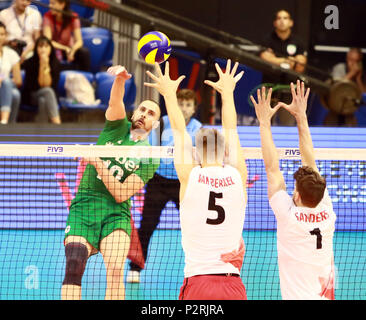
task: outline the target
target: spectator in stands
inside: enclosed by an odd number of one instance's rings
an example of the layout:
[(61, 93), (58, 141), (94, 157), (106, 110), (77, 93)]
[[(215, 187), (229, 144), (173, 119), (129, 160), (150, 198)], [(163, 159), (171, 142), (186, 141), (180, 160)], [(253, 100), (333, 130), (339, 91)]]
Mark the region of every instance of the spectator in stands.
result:
[(47, 114), (53, 124), (61, 124), (61, 119), (59, 113), (59, 109), (56, 92), (60, 73), (60, 63), (55, 55), (55, 51), (50, 40), (46, 36), (41, 36), (36, 40), (35, 51), (33, 57), (27, 60), (24, 64), (24, 68), (26, 73), (23, 94), (23, 102), (31, 105), (38, 106), (39, 110), (38, 118), (43, 120)]
[[(0, 124), (8, 124), (11, 110), (13, 108), (16, 114), (19, 107), (20, 101), (20, 93), (18, 89), (14, 85), (14, 84), (18, 87), (22, 86), (22, 81), (20, 69), (20, 58), (18, 54), (12, 49), (3, 45), (6, 41), (7, 34), (5, 25), (0, 21), (0, 111), (1, 115)], [(11, 119), (14, 123), (16, 115)], [(11, 72), (13, 76), (13, 81), (10, 77)]]
[(29, 6), (31, 2), (30, 0), (14, 0), (13, 4), (8, 8), (5, 9), (0, 12), (0, 21), (6, 26), (8, 34), (8, 45), (12, 48), (20, 55), (20, 62), (21, 64), (33, 54), (35, 42), (41, 33), (42, 21), (42, 17), (38, 10)]
[(366, 86), (365, 75), (363, 72), (363, 63), (362, 65), (363, 55), (361, 49), (357, 48), (350, 48), (346, 56), (346, 62), (340, 63), (334, 66), (332, 72), (332, 77), (334, 81), (345, 80), (349, 80), (355, 82), (359, 88), (361, 92), (366, 92)]
[(264, 60), (277, 65), (300, 72), (304, 72), (307, 62), (307, 53), (301, 41), (292, 33), (292, 29), (294, 22), (291, 17), (290, 13), (285, 10), (280, 10), (275, 13), (275, 18), (273, 22), (274, 30), (265, 41), (264, 46), (266, 49), (260, 53), (260, 57)]
[[(260, 57), (264, 60), (273, 64), (280, 66), (285, 69), (290, 69), (300, 73), (304, 72), (307, 62), (307, 53), (301, 41), (293, 34), (292, 29), (294, 22), (289, 12), (285, 10), (280, 10), (275, 13), (273, 24), (275, 30), (265, 39), (264, 44), (265, 49), (260, 53)], [(285, 109), (281, 108), (273, 118), (273, 125), (292, 126), (296, 124), (295, 118)], [(290, 103), (292, 98), (289, 87), (288, 90), (284, 89), (274, 91), (272, 96), (274, 104), (280, 101), (287, 103)], [(273, 76), (267, 75), (263, 75), (263, 82), (266, 83), (280, 84), (284, 81), (279, 77), (273, 78)], [(286, 83), (282, 83), (287, 87), (287, 80)]]
[(50, 6), (51, 10), (45, 13), (43, 23), (43, 34), (47, 37), (52, 40), (52, 43), (56, 51), (57, 58), (61, 61), (68, 61), (68, 66), (67, 64), (63, 66), (64, 70), (69, 69), (86, 71), (90, 71), (90, 54), (87, 48), (83, 47), (83, 41), (81, 31), (81, 24), (77, 13), (73, 12), (70, 8), (70, 0), (50, 0)]

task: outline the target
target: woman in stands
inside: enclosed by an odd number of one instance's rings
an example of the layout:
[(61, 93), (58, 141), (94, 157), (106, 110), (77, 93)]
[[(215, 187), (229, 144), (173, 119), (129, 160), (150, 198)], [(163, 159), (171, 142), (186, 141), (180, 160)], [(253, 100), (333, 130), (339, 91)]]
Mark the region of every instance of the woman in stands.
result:
[[(5, 25), (0, 22), (0, 109), (1, 117), (0, 124), (7, 124), (9, 121), (11, 109), (13, 109), (13, 113), (17, 113), (19, 108), (20, 98), (20, 93), (18, 89), (14, 85), (14, 84), (18, 87), (22, 86), (22, 81), (20, 69), (20, 58), (18, 54), (12, 49), (6, 46), (3, 46), (6, 41), (7, 34)], [(9, 78), (12, 73), (13, 79)], [(14, 121), (16, 119), (11, 119)]]
[(52, 9), (44, 14), (43, 21), (43, 34), (47, 37), (52, 40), (52, 43), (56, 51), (57, 58), (61, 61), (66, 61), (69, 63), (62, 66), (64, 70), (68, 69), (75, 70), (90, 71), (90, 54), (87, 48), (83, 47), (83, 41), (81, 31), (81, 24), (77, 13), (73, 12), (70, 8), (70, 0), (50, 0), (49, 6)]
[(39, 107), (39, 119), (42, 121), (47, 115), (51, 122), (55, 124), (61, 124), (61, 119), (59, 113), (59, 107), (56, 94), (60, 73), (60, 63), (55, 55), (55, 51), (50, 40), (46, 36), (42, 36), (37, 39), (35, 46), (34, 55), (29, 59), (24, 62), (25, 77), (23, 94), (22, 99), (23, 103)]

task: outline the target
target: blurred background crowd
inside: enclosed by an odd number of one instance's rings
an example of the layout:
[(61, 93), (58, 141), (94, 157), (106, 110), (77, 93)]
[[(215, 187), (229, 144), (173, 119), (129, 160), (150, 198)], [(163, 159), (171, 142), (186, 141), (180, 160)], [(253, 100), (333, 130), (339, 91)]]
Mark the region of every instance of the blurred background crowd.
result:
[[(361, 22), (366, 14), (366, 3), (361, 0), (334, 0), (331, 5), (326, 0), (289, 0), (271, 1), (261, 0), (253, 2), (212, 0), (179, 2), (160, 0), (73, 1), (67, 0), (45, 0), (37, 1), (23, 0), (1, 1), (0, 5), (0, 91), (1, 125), (26, 122), (60, 124), (68, 122), (104, 122), (104, 112), (108, 106), (109, 94), (113, 79), (106, 71), (109, 66), (116, 64), (124, 65), (134, 76), (127, 84), (124, 101), (127, 110), (131, 112), (139, 101), (146, 98), (159, 99), (154, 92), (143, 86), (146, 70), (152, 70), (150, 66), (138, 58), (137, 41), (147, 31), (158, 30), (167, 34), (172, 43), (172, 54), (169, 60), (172, 78), (184, 73), (186, 77), (180, 89), (190, 89), (196, 93), (198, 105), (195, 117), (204, 124), (220, 123), (220, 100), (207, 86), (203, 85), (203, 80), (215, 78), (214, 65), (215, 61), (224, 67), (227, 58), (240, 62), (240, 69), (245, 71), (244, 79), (238, 84), (235, 94), (239, 125), (257, 125), (254, 110), (248, 97), (260, 86), (274, 87), (273, 102), (290, 100), (289, 83), (299, 78), (312, 88), (308, 111), (309, 124), (313, 126), (337, 126), (366, 127), (366, 74), (364, 66), (364, 53), (366, 49), (366, 26)], [(284, 109), (273, 120), (275, 126), (295, 126), (294, 120)]]

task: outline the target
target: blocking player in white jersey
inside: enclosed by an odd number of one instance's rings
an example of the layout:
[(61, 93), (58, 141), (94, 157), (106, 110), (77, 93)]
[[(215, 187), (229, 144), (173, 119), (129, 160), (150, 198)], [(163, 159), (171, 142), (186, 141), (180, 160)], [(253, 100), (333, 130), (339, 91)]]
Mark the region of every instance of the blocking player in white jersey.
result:
[(242, 77), (243, 71), (235, 76), (238, 65), (237, 62), (231, 70), (231, 63), (229, 59), (224, 73), (216, 63), (219, 78), (218, 82), (204, 81), (219, 92), (222, 98), (222, 116), (224, 135), (214, 129), (204, 128), (196, 133), (196, 153), (193, 152), (192, 140), (186, 130), (185, 120), (177, 102), (176, 91), (184, 76), (175, 81), (169, 78), (169, 63), (166, 62), (164, 75), (156, 63), (156, 76), (149, 72), (147, 74), (156, 82), (145, 84), (157, 89), (164, 98), (174, 137), (174, 164), (180, 183), (180, 218), (182, 234), (182, 245), (185, 255), (184, 282), (181, 288), (179, 299), (184, 300), (246, 300), (246, 294), (245, 288), (240, 276), (240, 271), (245, 253), (244, 242), (242, 236), (247, 198), (246, 188), (247, 170), (237, 131), (237, 118), (233, 93), (237, 82)]
[[(260, 125), (260, 132), (263, 158), (267, 175), (268, 185), (268, 194), (270, 205), (276, 217), (277, 223), (277, 244), (281, 294), (283, 299), (298, 300), (312, 300), (327, 299), (334, 300), (334, 276), (333, 239), (336, 218), (326, 186), (325, 180), (320, 174), (315, 162), (314, 150), (306, 114), (307, 102), (310, 90), (305, 91), (304, 82), (297, 81), (297, 89), (291, 82), (292, 102), (288, 105), (281, 102), (275, 107), (271, 108), (270, 103), (272, 90), (270, 89), (267, 96), (264, 88), (257, 92), (258, 103), (251, 96)], [(302, 165), (294, 174), (295, 188), (292, 199), (287, 192), (284, 178), (280, 170), (278, 154), (271, 134), (271, 118), (281, 106), (290, 112), (296, 118), (299, 137), (299, 143)]]

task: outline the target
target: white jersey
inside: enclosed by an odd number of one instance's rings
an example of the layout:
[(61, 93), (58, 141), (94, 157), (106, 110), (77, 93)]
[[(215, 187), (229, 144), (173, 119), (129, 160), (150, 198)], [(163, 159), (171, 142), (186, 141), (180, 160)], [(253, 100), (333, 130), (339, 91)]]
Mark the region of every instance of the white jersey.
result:
[(228, 165), (221, 167), (210, 167), (202, 168), (198, 166), (192, 169), (183, 200), (180, 203), (180, 219), (182, 235), (182, 244), (185, 255), (185, 267), (184, 271), (185, 277), (190, 277), (196, 275), (208, 274), (231, 273), (240, 274), (240, 270), (230, 263), (226, 263), (221, 260), (221, 255), (238, 249), (241, 242), (245, 215), (245, 198), (244, 189), (241, 177), (238, 170)]
[(283, 299), (302, 300), (332, 299), (334, 290), (333, 236), (335, 229), (335, 224), (336, 216), (333, 210), (332, 202), (326, 189), (322, 200), (316, 208), (297, 207), (290, 196), (283, 190), (279, 191), (272, 196), (270, 200), (271, 207), (275, 214), (277, 221), (277, 241), (278, 259), (280, 279), (281, 293)]
[(35, 31), (41, 31), (42, 27), (42, 17), (40, 13), (37, 9), (32, 6), (26, 7), (25, 12), (19, 15), (15, 14), (14, 4), (8, 8), (5, 9), (0, 12), (0, 21), (6, 25), (7, 32), (8, 34), (6, 39), (10, 41), (16, 39), (25, 41), (29, 45), (34, 43), (33, 35)]

